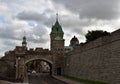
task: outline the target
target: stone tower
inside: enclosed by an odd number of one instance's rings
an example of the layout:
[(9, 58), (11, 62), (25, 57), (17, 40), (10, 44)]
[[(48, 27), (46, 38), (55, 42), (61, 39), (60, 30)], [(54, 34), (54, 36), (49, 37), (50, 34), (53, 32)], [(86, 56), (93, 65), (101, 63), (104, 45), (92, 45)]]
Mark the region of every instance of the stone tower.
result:
[(53, 54), (54, 69), (55, 71), (54, 70), (55, 74), (60, 75), (61, 75), (61, 74), (63, 70), (62, 69), (63, 65), (64, 53), (64, 41), (63, 37), (64, 33), (60, 24), (59, 23), (58, 18), (58, 14), (56, 14), (56, 22), (55, 23), (52, 27), (51, 34), (50, 33), (51, 45), (51, 50)]
[(26, 38), (27, 37), (23, 36), (22, 46), (16, 46), (16, 48), (14, 50), (15, 54), (14, 54), (16, 57), (16, 79), (21, 79), (21, 77), (25, 77), (27, 75), (25, 74), (27, 70), (26, 71), (25, 62), (25, 55), (27, 51), (27, 43)]

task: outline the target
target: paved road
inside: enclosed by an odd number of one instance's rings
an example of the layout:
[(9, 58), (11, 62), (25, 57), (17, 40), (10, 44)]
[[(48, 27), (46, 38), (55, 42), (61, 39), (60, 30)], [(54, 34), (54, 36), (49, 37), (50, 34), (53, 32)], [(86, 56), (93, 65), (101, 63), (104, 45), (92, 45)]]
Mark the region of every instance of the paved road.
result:
[(27, 77), (29, 78), (29, 84), (68, 84), (66, 83), (56, 79), (51, 76), (47, 74), (31, 74)]

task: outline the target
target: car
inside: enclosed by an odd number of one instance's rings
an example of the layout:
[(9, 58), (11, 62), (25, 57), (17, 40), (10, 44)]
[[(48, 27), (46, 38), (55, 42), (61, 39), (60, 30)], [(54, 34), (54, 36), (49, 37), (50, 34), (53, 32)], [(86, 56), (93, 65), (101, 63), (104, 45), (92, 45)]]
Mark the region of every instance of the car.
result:
[(32, 73), (36, 73), (35, 69), (34, 71), (33, 69)]

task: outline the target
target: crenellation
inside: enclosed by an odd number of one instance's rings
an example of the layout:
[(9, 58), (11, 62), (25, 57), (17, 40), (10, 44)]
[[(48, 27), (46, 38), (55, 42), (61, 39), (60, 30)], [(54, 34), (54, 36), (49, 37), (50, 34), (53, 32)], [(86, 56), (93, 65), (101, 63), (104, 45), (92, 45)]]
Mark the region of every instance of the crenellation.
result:
[(27, 51), (34, 51), (34, 48), (31, 48)]
[(35, 47), (35, 51), (39, 51), (37, 52), (42, 51), (43, 51), (43, 48), (41, 48), (37, 47), (36, 49)]

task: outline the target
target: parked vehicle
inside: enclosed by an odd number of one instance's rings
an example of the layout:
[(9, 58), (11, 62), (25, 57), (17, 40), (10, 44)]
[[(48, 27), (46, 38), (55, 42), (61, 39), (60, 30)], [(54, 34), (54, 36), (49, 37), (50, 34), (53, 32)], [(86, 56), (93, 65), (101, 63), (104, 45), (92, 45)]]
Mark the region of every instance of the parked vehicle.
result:
[(32, 73), (36, 73), (35, 69), (34, 71), (33, 69)]

